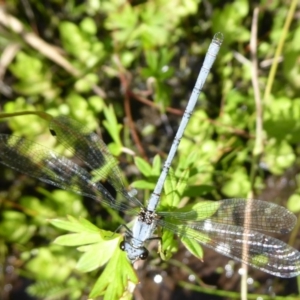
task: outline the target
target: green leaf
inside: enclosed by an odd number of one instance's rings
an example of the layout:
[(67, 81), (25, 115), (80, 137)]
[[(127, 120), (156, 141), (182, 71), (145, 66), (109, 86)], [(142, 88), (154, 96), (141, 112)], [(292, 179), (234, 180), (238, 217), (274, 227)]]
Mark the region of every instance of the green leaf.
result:
[(178, 251), (178, 242), (175, 238), (174, 240), (174, 233), (170, 231), (163, 229), (162, 240), (162, 242), (159, 250), (161, 258), (164, 260), (166, 260), (170, 259), (172, 255)]
[(198, 214), (192, 217), (195, 219), (200, 220), (204, 220), (210, 217), (217, 212), (221, 204), (221, 202), (217, 201), (201, 201), (194, 205), (193, 205), (191, 210), (197, 213)]
[(211, 193), (215, 188), (213, 186), (207, 185), (188, 185), (186, 189), (185, 189), (183, 193), (183, 197), (198, 197), (207, 194)]
[(298, 194), (294, 194), (290, 196), (287, 203), (287, 208), (291, 211), (295, 213), (298, 213), (300, 210), (300, 195)]
[[(164, 184), (164, 192), (167, 198), (171, 200), (170, 201), (169, 206), (174, 206), (172, 205), (174, 193), (176, 193), (176, 185), (177, 183), (174, 172), (172, 168), (171, 169), (170, 167), (168, 176)], [(168, 197), (169, 195), (170, 197)], [(166, 203), (165, 201), (164, 203)], [(170, 195), (171, 193), (171, 196)]]
[(7, 239), (9, 241), (15, 243), (17, 242), (21, 244), (25, 243), (32, 238), (38, 228), (35, 225), (27, 223), (26, 216), (22, 213), (17, 211), (7, 210), (1, 213), (1, 231), (0, 236)]
[(275, 100), (272, 105), (267, 105), (264, 114), (264, 128), (269, 138), (270, 139), (275, 138), (277, 142), (285, 141), (289, 141), (291, 143), (299, 143), (300, 139), (300, 98), (293, 99), (293, 101), (286, 97), (280, 97)]
[(75, 24), (67, 21), (62, 21), (64, 22), (60, 22), (59, 27), (61, 38), (65, 51), (66, 50), (82, 61), (87, 58), (88, 51), (90, 48), (90, 44), (88, 38), (84, 36), (79, 27)]
[(264, 162), (271, 171), (276, 174), (282, 174), (282, 172), (291, 166), (292, 166), (296, 159), (296, 155), (295, 154), (292, 146), (285, 140), (278, 142), (271, 138), (265, 148), (264, 156), (263, 158)]
[[(109, 261), (109, 262), (93, 289), (91, 293), (92, 297), (100, 296), (105, 290), (105, 299), (119, 299), (120, 296), (123, 295), (128, 287), (129, 282), (136, 284), (137, 282), (137, 278), (128, 259), (126, 254), (119, 247), (121, 237), (118, 234), (116, 238), (113, 234), (98, 228), (85, 219), (82, 218), (78, 220), (68, 215), (68, 221), (52, 220), (51, 223), (55, 226), (62, 229), (71, 231), (76, 233), (69, 234), (58, 237), (54, 242), (59, 245), (72, 246), (82, 246), (77, 249), (84, 253), (79, 260), (76, 266), (79, 271), (86, 272), (90, 272), (104, 265)], [(107, 274), (111, 274), (110, 276), (106, 277)], [(118, 277), (114, 275), (118, 273)]]
[(241, 195), (246, 196), (250, 189), (250, 180), (245, 168), (236, 168), (236, 170), (232, 170), (230, 175), (231, 177), (223, 186), (222, 191), (226, 196), (230, 197), (234, 197), (237, 195)]
[(190, 170), (188, 169), (184, 169), (186, 170), (183, 170), (176, 185), (175, 191), (176, 190), (177, 199), (174, 199), (173, 204), (175, 206), (177, 206), (179, 203), (186, 188), (188, 179), (190, 175)]
[(137, 180), (131, 184), (131, 186), (137, 189), (142, 189), (153, 190), (155, 187), (156, 183), (147, 181), (148, 180)]
[(136, 166), (142, 174), (146, 177), (147, 177), (151, 176), (152, 172), (152, 169), (150, 164), (143, 159), (139, 157), (135, 157), (134, 160)]
[(120, 242), (120, 235), (119, 237), (109, 240), (103, 240), (93, 245), (90, 245), (78, 248), (79, 251), (83, 251), (85, 252), (81, 257), (78, 262), (76, 268), (83, 272), (89, 272), (98, 268), (106, 264), (116, 250), (119, 246)]
[(80, 26), (82, 30), (86, 33), (87, 33), (91, 35), (95, 35), (97, 32), (97, 26), (94, 20), (95, 19), (93, 19), (89, 17), (85, 17), (80, 23)]
[(168, 177), (167, 178), (164, 185), (164, 191), (165, 195), (164, 200), (164, 206), (175, 207), (177, 207), (180, 202), (181, 199), (186, 186), (189, 175), (189, 169), (180, 172), (179, 178), (178, 180), (175, 176), (174, 169), (170, 168)]
[[(122, 148), (122, 143), (120, 138), (120, 134), (121, 130), (123, 127), (122, 125), (118, 123), (116, 115), (112, 106), (111, 105), (107, 107), (105, 106), (103, 110), (105, 117), (106, 120), (103, 121), (103, 124), (106, 129), (109, 133), (117, 147), (115, 147), (112, 149), (109, 145), (109, 149), (113, 152), (111, 153), (118, 156), (121, 152)], [(115, 150), (119, 150), (119, 154), (114, 152)]]
[(78, 92), (84, 93), (85, 92), (89, 92), (98, 81), (98, 76), (97, 76), (94, 74), (86, 74), (85, 76), (77, 80), (75, 84), (75, 90)]
[(66, 246), (75, 246), (84, 245), (92, 243), (96, 243), (100, 241), (102, 238), (99, 231), (99, 233), (81, 232), (83, 233), (76, 233), (68, 234), (57, 237), (54, 241), (55, 244)]
[(158, 176), (157, 177), (160, 175), (162, 168), (161, 157), (159, 155), (155, 155), (154, 159), (153, 160), (152, 167), (153, 165), (152, 170), (152, 174), (150, 175), (154, 176)]
[(181, 240), (182, 242), (189, 251), (196, 257), (201, 260), (203, 260), (203, 250), (201, 246), (200, 246), (198, 242), (192, 239), (184, 237), (181, 237)]
[(97, 281), (92, 290), (89, 296), (93, 298), (104, 295), (104, 300), (110, 300), (119, 299), (123, 296), (133, 291), (134, 287), (138, 282), (138, 278), (131, 265), (127, 258), (126, 253), (117, 248), (113, 254), (105, 269)]
[[(72, 257), (68, 257), (68, 256), (64, 254), (62, 247), (52, 244), (48, 247), (39, 247), (34, 256), (26, 263), (26, 267), (27, 271), (31, 274), (35, 274), (37, 280), (50, 280), (55, 278), (57, 282), (63, 282), (69, 278), (75, 266), (75, 262)], [(41, 272), (41, 267), (42, 265), (43, 272)]]
[(81, 218), (78, 220), (72, 216), (68, 216), (68, 220), (55, 219), (51, 220), (50, 221), (51, 224), (56, 227), (67, 231), (76, 232), (87, 232), (85, 231), (92, 232), (98, 232), (101, 230), (87, 220), (83, 218)]
[(27, 288), (26, 287), (26, 292), (30, 295), (35, 298), (52, 300), (61, 299), (76, 300), (80, 299), (82, 292), (80, 292), (86, 288), (86, 283), (82, 280), (76, 280), (70, 276), (69, 278), (62, 280), (58, 283), (57, 277), (53, 279), (40, 280), (32, 284)]

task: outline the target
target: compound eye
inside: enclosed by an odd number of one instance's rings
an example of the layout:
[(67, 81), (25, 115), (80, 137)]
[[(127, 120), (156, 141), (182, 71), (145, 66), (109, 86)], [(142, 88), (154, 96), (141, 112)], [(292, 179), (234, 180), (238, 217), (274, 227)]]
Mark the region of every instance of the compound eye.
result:
[(140, 253), (139, 257), (142, 261), (143, 260), (147, 259), (149, 253), (147, 249), (144, 249), (144, 251), (141, 255)]
[(125, 243), (126, 242), (122, 241), (119, 246), (122, 251), (125, 251)]

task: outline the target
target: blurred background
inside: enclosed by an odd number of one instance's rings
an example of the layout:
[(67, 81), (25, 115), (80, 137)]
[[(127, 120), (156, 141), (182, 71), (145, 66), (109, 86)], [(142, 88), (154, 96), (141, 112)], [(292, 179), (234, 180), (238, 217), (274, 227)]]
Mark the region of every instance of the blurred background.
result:
[[(186, 166), (192, 170), (183, 196), (185, 202), (194, 203), (202, 199), (218, 200), (236, 197), (251, 197), (283, 205), (298, 215), (300, 210), (300, 147), (300, 7), (298, 1), (274, 0), (199, 1), (195, 0), (111, 1), (12, 0), (0, 2), (0, 113), (33, 110), (45, 111), (54, 116), (68, 115), (100, 134), (118, 160), (128, 184), (138, 189), (141, 202), (147, 200), (158, 174), (144, 172), (140, 157), (151, 170), (154, 157), (158, 155), (163, 161), (166, 157), (209, 45), (215, 33), (221, 31), (224, 35), (224, 41), (181, 143), (173, 167)], [(103, 268), (87, 273), (79, 272), (75, 266), (81, 254), (74, 248), (56, 245), (51, 242), (64, 231), (51, 226), (48, 220), (68, 215), (85, 217), (101, 228), (113, 231), (120, 225), (120, 219), (99, 204), (74, 194), (54, 188), (0, 165), (0, 299), (86, 299)], [(179, 243), (176, 252), (168, 262), (160, 260), (154, 243), (148, 261), (139, 265), (137, 273), (140, 282), (133, 293), (135, 299), (240, 299), (240, 264), (205, 248), (203, 262), (193, 256)], [(299, 282), (297, 278), (281, 279), (250, 268), (247, 282), (249, 294), (248, 299), (299, 299)], [(35, 116), (21, 116), (0, 120), (0, 132), (24, 136), (64, 154), (64, 149), (51, 138), (46, 122)], [(299, 223), (291, 234), (279, 238), (300, 250)]]

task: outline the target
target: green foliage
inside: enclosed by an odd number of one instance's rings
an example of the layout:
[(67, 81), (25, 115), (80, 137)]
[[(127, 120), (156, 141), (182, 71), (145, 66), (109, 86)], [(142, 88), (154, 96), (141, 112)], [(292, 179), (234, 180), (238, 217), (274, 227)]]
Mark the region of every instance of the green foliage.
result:
[[(180, 118), (170, 107), (182, 110), (190, 94), (205, 53), (214, 33), (221, 31), (225, 38), (222, 48), (182, 140), (169, 177), (165, 185), (159, 210), (189, 209), (199, 204), (200, 198), (220, 199), (230, 197), (246, 197), (253, 188), (256, 195), (271, 195), (269, 200), (284, 203), (283, 198), (288, 198), (288, 208), (299, 214), (299, 190), (291, 184), (287, 196), (281, 197), (278, 190), (269, 185), (269, 178), (280, 178), (281, 182), (295, 182), (298, 187), (300, 115), (299, 85), (299, 42), (300, 30), (295, 17), (289, 29), (270, 95), (263, 99), (263, 152), (258, 162), (253, 155), (256, 133), (256, 109), (251, 78), (251, 59), (249, 44), (253, 11), (256, 6), (261, 7), (258, 20), (257, 55), (259, 72), (258, 82), (262, 96), (269, 78), (270, 65), (282, 34), (289, 7), (287, 2), (218, 1), (206, 2), (196, 0), (112, 1), (56, 1), (47, 6), (36, 0), (27, 2), (7, 1), (8, 11), (23, 27), (22, 35), (1, 21), (0, 45), (1, 49), (1, 92), (0, 107), (1, 113), (14, 113), (20, 111), (44, 111), (54, 116), (68, 115), (102, 135), (112, 153), (117, 156), (132, 187), (142, 191), (146, 202), (158, 178), (167, 152)], [(32, 280), (27, 293), (41, 299), (77, 299), (102, 295), (109, 300), (128, 296), (138, 281), (123, 252), (118, 249), (119, 235), (113, 233), (124, 220), (118, 213), (72, 193), (54, 189), (0, 166), (1, 185), (0, 192), (0, 265), (5, 265), (13, 256), (17, 262), (13, 267), (21, 275)], [(26, 137), (68, 156), (69, 154), (49, 133), (47, 122), (33, 115), (25, 115), (0, 121), (0, 131)], [(177, 252), (180, 243), (165, 229), (162, 233), (161, 257), (168, 259)], [(205, 258), (199, 245), (183, 239), (184, 245), (200, 259)], [(25, 38), (27, 31), (53, 47), (49, 53), (44, 44), (37, 40), (33, 44)], [(132, 134), (135, 129), (148, 160), (142, 159)], [(129, 96), (132, 117), (123, 108)], [(159, 271), (162, 266), (150, 259), (146, 262)], [(143, 98), (153, 102), (151, 109), (143, 102)], [(253, 165), (257, 171), (254, 181), (251, 175)], [(66, 61), (76, 72), (62, 64), (62, 60)], [(114, 268), (118, 270), (120, 277), (112, 276)], [(68, 221), (60, 220), (67, 215), (72, 215)], [(62, 236), (62, 229), (72, 232)], [(11, 51), (17, 43), (18, 50)], [(61, 244), (50, 244), (55, 240)], [(291, 172), (295, 178), (288, 177)]]
[(26, 217), (23, 213), (14, 211), (6, 210), (6, 211), (2, 213), (2, 223), (1, 221), (2, 237), (4, 238), (9, 242), (14, 242), (25, 243), (34, 235), (34, 231), (37, 229), (36, 226), (32, 225), (27, 226), (26, 221)]
[(171, 232), (167, 230), (164, 230), (161, 236), (162, 240), (162, 242), (160, 245), (159, 250), (160, 256), (163, 260), (167, 260), (171, 258), (173, 254), (177, 252), (178, 250), (179, 245), (177, 240), (175, 239), (174, 238), (174, 234)]
[(182, 242), (189, 251), (196, 257), (201, 260), (203, 259), (203, 251), (201, 246), (194, 240), (183, 237), (181, 239)]
[(23, 52), (19, 52), (14, 63), (9, 66), (10, 70), (16, 77), (19, 81), (14, 86), (15, 90), (19, 93), (28, 96), (36, 96), (42, 94), (45, 98), (54, 97), (58, 94), (59, 90), (52, 85), (51, 78), (51, 74), (49, 70), (46, 70), (42, 60), (31, 56)]
[(267, 106), (264, 117), (265, 119), (264, 126), (269, 139), (274, 138), (278, 142), (286, 141), (291, 144), (299, 143), (300, 139), (300, 98), (296, 98), (291, 101), (287, 97), (283, 97), (277, 98), (272, 105)]
[(241, 25), (247, 15), (249, 14), (249, 5), (247, 0), (237, 0), (230, 4), (226, 4), (222, 9), (216, 9), (213, 15), (213, 28), (215, 32), (219, 31), (223, 32), (226, 37), (228, 43), (239, 40), (238, 42), (248, 41), (250, 37), (250, 31), (244, 26)]
[(90, 297), (94, 297), (101, 294), (104, 295), (104, 299), (120, 299), (121, 297), (127, 299), (131, 299), (131, 293), (138, 282), (138, 279), (129, 262), (125, 253), (119, 250), (112, 252), (113, 256), (110, 260), (106, 267), (104, 271), (97, 281), (90, 294)]
[(97, 64), (103, 57), (105, 53), (104, 51), (102, 42), (98, 39), (96, 35), (97, 31), (96, 25), (94, 20), (90, 18), (84, 18), (79, 25), (66, 21), (60, 22), (59, 27), (61, 41), (65, 50), (69, 53), (76, 58), (76, 64), (81, 63), (83, 68), (91, 68)]
[(140, 74), (145, 78), (154, 78), (155, 82), (153, 83), (155, 88), (155, 96), (154, 101), (163, 109), (169, 105), (169, 99), (168, 95), (170, 94), (170, 90), (166, 84), (163, 83), (168, 79), (171, 78), (174, 73), (174, 69), (169, 67), (169, 64), (174, 54), (164, 47), (158, 51), (160, 52), (154, 51), (148, 51), (145, 53), (146, 57), (145, 56), (148, 67), (143, 69)]
[[(74, 233), (64, 235), (57, 238), (54, 242), (59, 245), (66, 246), (82, 246), (77, 249), (85, 254), (78, 260), (77, 269), (83, 272), (89, 272), (98, 268), (102, 266), (107, 263), (107, 262), (118, 247), (120, 237), (115, 235), (113, 239), (104, 240), (104, 238), (108, 236), (113, 236), (113, 234), (99, 229), (91, 223), (85, 219), (80, 219), (78, 220), (70, 216), (68, 216), (69, 221), (56, 220), (52, 220), (51, 224), (57, 227)], [(108, 251), (101, 251), (105, 249)]]
[(300, 210), (300, 195), (298, 194), (293, 194), (288, 200), (287, 207), (289, 210), (295, 213), (298, 213)]
[(116, 155), (116, 156), (121, 154), (122, 150), (122, 143), (120, 138), (120, 134), (123, 126), (122, 125), (118, 123), (114, 110), (112, 106), (108, 107), (105, 107), (103, 111), (105, 116), (105, 120), (103, 121), (103, 125), (106, 129), (110, 135), (114, 142), (109, 145), (109, 150), (110, 150), (112, 154)]
[(68, 234), (58, 237), (55, 241), (56, 244), (66, 246), (81, 246), (77, 249), (84, 253), (78, 261), (76, 268), (82, 272), (90, 272), (104, 265), (109, 261), (104, 271), (95, 284), (89, 296), (93, 298), (105, 294), (104, 299), (118, 299), (123, 295), (129, 284), (133, 285), (137, 284), (138, 280), (124, 252), (120, 250), (119, 246), (120, 242), (120, 235), (105, 231), (98, 228), (85, 219), (80, 219), (78, 220), (68, 215), (68, 221), (58, 220), (51, 220), (52, 225), (64, 230), (70, 231), (75, 233)]
[(141, 158), (139, 157), (135, 157), (134, 161), (136, 166), (141, 173), (147, 179), (136, 180), (136, 181), (132, 183), (132, 188), (133, 187), (137, 189), (146, 189), (153, 190), (160, 174), (162, 165), (161, 164), (161, 159), (159, 156), (155, 156), (153, 160), (152, 166), (147, 162)]

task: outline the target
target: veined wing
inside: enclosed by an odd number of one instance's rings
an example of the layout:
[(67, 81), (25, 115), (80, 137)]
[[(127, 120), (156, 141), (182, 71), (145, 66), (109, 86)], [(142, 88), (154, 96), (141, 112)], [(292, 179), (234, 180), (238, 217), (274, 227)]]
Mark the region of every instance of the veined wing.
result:
[(207, 225), (210, 222), (226, 225), (234, 225), (257, 231), (270, 232), (285, 234), (293, 229), (297, 221), (296, 216), (285, 208), (276, 204), (259, 200), (247, 199), (227, 199), (219, 201), (203, 201), (193, 207), (193, 209), (187, 212), (159, 212), (158, 214), (171, 222), (174, 220), (179, 220), (183, 224), (187, 223), (192, 226), (197, 224), (198, 221), (205, 221)]
[(70, 160), (43, 146), (24, 138), (11, 135), (0, 134), (0, 162), (5, 165), (32, 177), (36, 178), (44, 182), (66, 190), (74, 191), (76, 193), (95, 199), (95, 200), (121, 211), (130, 209), (130, 205), (122, 201), (116, 200), (105, 188), (100, 182), (94, 182), (90, 173), (85, 170)]
[(205, 221), (192, 222), (192, 224), (177, 224), (171, 223), (163, 219), (159, 219), (157, 224), (171, 231), (180, 236), (186, 237), (197, 241), (201, 244), (213, 249), (218, 252), (224, 255), (276, 276), (288, 278), (296, 276), (300, 274), (300, 252), (280, 240), (265, 235), (250, 229), (246, 229), (240, 226), (229, 225), (225, 224), (218, 224), (210, 220), (209, 222)]
[(56, 137), (60, 144), (61, 144), (71, 151), (74, 156), (79, 158), (92, 172), (94, 181), (108, 181), (127, 201), (135, 206), (143, 207), (143, 206), (138, 199), (128, 193), (123, 183), (122, 175), (118, 166), (118, 162), (112, 155), (105, 144), (97, 134), (91, 132), (80, 123), (72, 119), (65, 116), (59, 116), (51, 120), (49, 125), (50, 131)]

